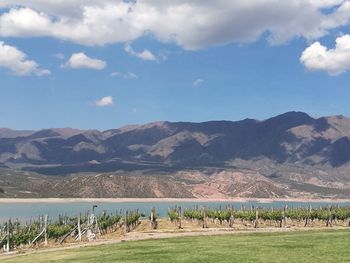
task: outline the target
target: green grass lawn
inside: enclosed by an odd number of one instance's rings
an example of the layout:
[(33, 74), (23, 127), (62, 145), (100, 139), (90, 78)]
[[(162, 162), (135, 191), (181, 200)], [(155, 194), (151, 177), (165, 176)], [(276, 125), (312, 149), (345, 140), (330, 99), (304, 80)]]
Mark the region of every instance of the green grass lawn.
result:
[(279, 233), (255, 233), (231, 235), (175, 238), (169, 239), (127, 242), (111, 245), (104, 245), (87, 247), (54, 252), (33, 254), (25, 256), (17, 257), (2, 261), (7, 263), (14, 262), (33, 262), (37, 263), (44, 262), (80, 262), (84, 263), (95, 262), (215, 262), (315, 262), (319, 263), (328, 262), (350, 262), (350, 231), (341, 230), (337, 231), (318, 231)]

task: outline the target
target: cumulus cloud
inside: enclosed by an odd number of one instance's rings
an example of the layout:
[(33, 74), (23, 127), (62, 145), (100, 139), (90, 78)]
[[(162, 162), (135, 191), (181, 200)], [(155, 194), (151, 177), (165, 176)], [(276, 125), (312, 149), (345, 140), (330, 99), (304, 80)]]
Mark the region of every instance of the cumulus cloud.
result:
[(328, 72), (328, 74), (333, 75), (338, 75), (350, 69), (350, 35), (344, 35), (336, 39), (336, 43), (335, 48), (329, 49), (318, 42), (314, 43), (304, 50), (300, 58), (300, 62), (310, 71), (315, 71), (319, 70)]
[(84, 68), (97, 70), (101, 70), (105, 68), (107, 64), (105, 61), (88, 57), (87, 55), (81, 52), (82, 53), (74, 53), (70, 58), (62, 67), (65, 67), (73, 69), (82, 69)]
[[(152, 35), (161, 42), (173, 42), (187, 50), (196, 50), (231, 43), (242, 43), (255, 41), (265, 33), (269, 41), (274, 44), (283, 43), (295, 37), (303, 37), (309, 40), (316, 39), (325, 35), (331, 30), (341, 26), (348, 25), (350, 20), (350, 0), (265, 0), (261, 1), (251, 0), (240, 1), (236, 0), (220, 0), (216, 1), (202, 0), (171, 0), (167, 1), (151, 0), (137, 0), (133, 1), (113, 0), (77, 0), (73, 1), (65, 0), (54, 1), (36, 0), (1, 0), (0, 7), (9, 9), (0, 16), (0, 36), (5, 37), (48, 36), (85, 45), (102, 45), (110, 43), (129, 43), (148, 34)], [(154, 55), (146, 50), (140, 53), (135, 53), (138, 57), (153, 60)]]
[(203, 79), (197, 79), (195, 80), (194, 80), (192, 84), (194, 87), (202, 85), (204, 81)]
[(114, 104), (113, 101), (113, 97), (109, 96), (105, 96), (107, 97), (104, 97), (99, 100), (95, 101), (95, 105), (99, 107), (103, 107), (112, 106)]
[(146, 49), (145, 49), (141, 52), (137, 52), (132, 48), (130, 44), (126, 44), (128, 45), (125, 45), (125, 51), (132, 56), (139, 58), (143, 60), (153, 61), (157, 61), (156, 60), (155, 54), (154, 56), (153, 53)]
[(23, 76), (34, 75), (38, 76), (42, 76), (51, 74), (50, 70), (45, 69), (41, 69), (35, 61), (27, 59), (27, 55), (15, 47), (8, 45), (1, 41), (0, 42), (0, 67), (7, 68), (11, 72), (16, 75)]

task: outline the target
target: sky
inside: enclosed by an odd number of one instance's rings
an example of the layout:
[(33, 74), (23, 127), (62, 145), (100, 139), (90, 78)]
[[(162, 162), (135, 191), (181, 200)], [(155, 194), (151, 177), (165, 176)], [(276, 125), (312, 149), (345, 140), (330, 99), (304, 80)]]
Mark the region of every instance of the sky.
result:
[(289, 111), (303, 111), (315, 117), (333, 115), (350, 115), (350, 1), (336, 0), (253, 0), (212, 0), (137, 0), (133, 1), (111, 0), (0, 0), (0, 127), (16, 129), (36, 129), (62, 127), (105, 130), (131, 124), (141, 124), (156, 121), (179, 121), (238, 120), (247, 118), (264, 119)]

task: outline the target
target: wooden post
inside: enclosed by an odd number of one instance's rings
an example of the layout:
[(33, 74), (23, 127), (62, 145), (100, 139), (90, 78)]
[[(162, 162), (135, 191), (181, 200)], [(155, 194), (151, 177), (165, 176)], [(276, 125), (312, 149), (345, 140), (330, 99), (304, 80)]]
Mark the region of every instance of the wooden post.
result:
[(286, 219), (286, 214), (288, 206), (286, 205), (285, 204), (283, 211), (283, 227), (286, 227), (287, 226)]
[(178, 209), (179, 221), (179, 229), (182, 229), (182, 214), (181, 207), (180, 205)]
[(259, 213), (258, 209), (256, 209), (256, 213), (255, 217), (254, 228), (257, 228), (258, 227), (258, 223)]
[(99, 226), (97, 217), (95, 215), (94, 218), (95, 222), (96, 220), (96, 225), (98, 232), (100, 236), (102, 235), (101, 230)]
[(82, 240), (81, 225), (80, 226), (81, 220), (81, 214), (79, 214), (78, 221), (78, 241), (81, 241)]
[(311, 210), (310, 205), (309, 208), (307, 210), (307, 218), (306, 216), (304, 227), (307, 227), (309, 223), (310, 212)]
[(151, 210), (151, 214), (150, 218), (151, 228), (152, 230), (157, 229), (156, 214), (156, 210), (154, 206)]
[(7, 241), (6, 252), (9, 253), (10, 251), (10, 229), (11, 219), (8, 220), (7, 229)]
[(128, 232), (127, 219), (128, 215), (128, 211), (126, 209), (125, 213), (124, 218), (125, 232)]
[(152, 208), (151, 211), (150, 220), (151, 230), (155, 229), (154, 228), (154, 223), (153, 225), (154, 217), (154, 210), (153, 209), (155, 208)]
[(16, 219), (16, 233), (18, 233), (19, 227), (19, 221), (17, 217)]
[(48, 215), (45, 215), (45, 223), (44, 227), (45, 227), (44, 237), (45, 241), (45, 245), (49, 244), (48, 243), (48, 232), (47, 234), (48, 230), (47, 232), (48, 228)]
[(234, 223), (233, 210), (232, 206), (231, 204), (230, 211), (230, 216), (229, 223), (229, 227), (232, 228)]
[(328, 210), (329, 210), (329, 216), (327, 226), (333, 227), (332, 226), (333, 221), (332, 212), (332, 206), (330, 206)]
[(206, 228), (206, 213), (205, 208), (202, 208), (202, 215), (203, 217), (202, 228)]

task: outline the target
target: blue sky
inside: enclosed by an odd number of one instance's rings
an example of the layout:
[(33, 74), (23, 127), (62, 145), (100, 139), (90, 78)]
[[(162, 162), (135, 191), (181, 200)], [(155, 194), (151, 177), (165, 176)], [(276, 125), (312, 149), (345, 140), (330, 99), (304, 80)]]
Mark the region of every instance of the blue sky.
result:
[[(153, 33), (146, 32), (138, 36), (127, 36), (131, 39), (97, 40), (104, 42), (96, 45), (89, 42), (95, 40), (93, 35), (89, 40), (71, 39), (43, 33), (43, 28), (22, 29), (17, 26), (8, 29), (4, 16), (14, 10), (25, 9), (56, 16), (52, 23), (69, 15), (56, 6), (52, 7), (40, 6), (40, 1), (33, 1), (33, 6), (24, 4), (19, 1), (5, 1), (0, 17), (0, 43), (26, 54), (26, 58), (18, 59), (22, 62), (28, 60), (35, 61), (36, 66), (30, 68), (24, 73), (19, 73), (16, 61), (1, 60), (1, 48), (0, 53), (0, 127), (7, 127), (15, 129), (35, 129), (57, 127), (68, 127), (103, 130), (122, 126), (128, 124), (140, 124), (159, 120), (178, 121), (237, 120), (247, 118), (263, 119), (292, 110), (308, 112), (311, 116), (334, 115), (342, 114), (350, 116), (349, 69), (350, 53), (346, 47), (335, 47), (336, 38), (342, 38), (346, 44), (348, 31), (347, 21), (327, 29), (322, 33), (310, 36), (303, 28), (283, 41), (271, 42), (270, 37), (279, 38), (285, 37), (277, 29), (275, 33), (268, 28), (246, 41), (244, 31), (237, 37), (236, 31), (231, 39), (224, 38), (217, 43), (217, 29), (200, 41), (184, 37), (165, 41), (156, 28)], [(73, 54), (83, 53), (90, 59), (104, 62), (106, 66), (91, 66), (87, 60), (80, 64), (68, 63)], [(328, 15), (329, 10), (325, 11), (317, 5), (313, 11)], [(141, 53), (146, 49), (153, 56), (145, 58)], [(324, 52), (315, 46), (315, 41), (328, 50)], [(309, 49), (310, 54), (301, 62), (303, 52)], [(336, 1), (335, 9), (340, 8), (338, 3), (344, 4), (349, 1)], [(221, 25), (224, 34), (231, 24)], [(107, 97), (112, 99), (99, 104), (98, 101)], [(156, 6), (157, 1), (142, 1)], [(132, 52), (125, 51), (127, 46), (131, 46)], [(208, 17), (208, 27), (214, 23)], [(165, 28), (161, 35), (170, 30)], [(288, 22), (284, 29), (288, 31)], [(323, 60), (319, 60), (321, 53)]]

